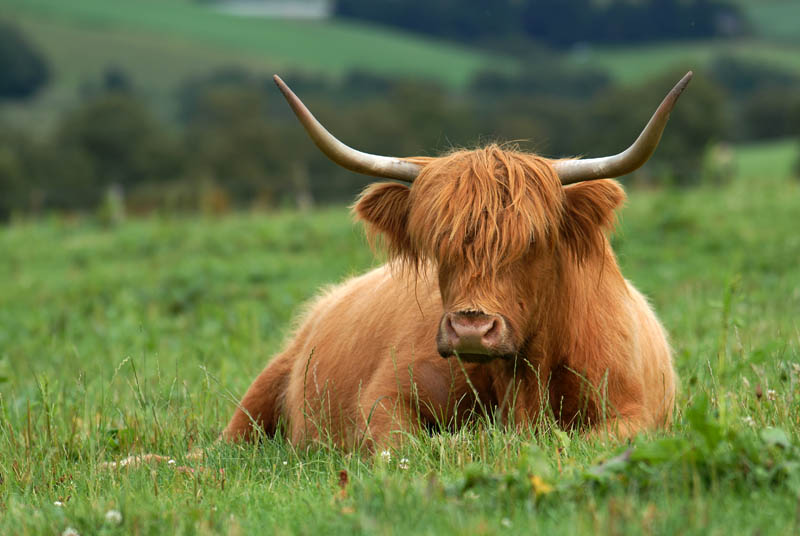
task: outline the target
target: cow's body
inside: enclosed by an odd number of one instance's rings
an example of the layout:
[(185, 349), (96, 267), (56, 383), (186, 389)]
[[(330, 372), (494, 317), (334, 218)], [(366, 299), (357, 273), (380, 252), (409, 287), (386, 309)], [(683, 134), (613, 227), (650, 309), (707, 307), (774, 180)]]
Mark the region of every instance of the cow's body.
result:
[[(537, 425), (550, 410), (560, 426), (607, 431), (622, 437), (669, 423), (675, 394), (675, 377), (665, 333), (643, 296), (622, 277), (607, 239), (602, 236), (601, 250), (579, 262), (572, 249), (555, 248), (530, 263), (530, 280), (551, 276), (549, 288), (535, 295), (536, 305), (514, 358), (475, 363), (440, 357), (435, 344), (444, 308), (436, 265), (425, 261), (419, 270), (385, 265), (328, 290), (310, 306), (285, 350), (271, 361), (249, 389), (222, 436), (230, 440), (252, 438), (254, 422), (271, 434), (281, 420), (287, 426), (288, 436), (294, 444), (331, 439), (346, 450), (363, 444), (380, 446), (399, 442), (405, 432), (431, 426), (457, 426), (476, 414), (491, 414), (515, 426)], [(355, 207), (364, 219), (362, 206)]]
[[(431, 158), (403, 159), (373, 155), (350, 148), (332, 136), (278, 77), (274, 79), (312, 140), (330, 159), (355, 172), (411, 183), (382, 182), (366, 187), (353, 209), (371, 237), (381, 237), (391, 263), (330, 289), (310, 305), (283, 352), (274, 357), (251, 385), (220, 437), (229, 441), (257, 438), (257, 428), (272, 436), (282, 422), (295, 446), (320, 440), (346, 448), (380, 448), (397, 443), (422, 428), (455, 427), (480, 414), (520, 428), (536, 428), (554, 421), (560, 426), (610, 434), (622, 438), (670, 423), (677, 382), (665, 333), (645, 298), (622, 277), (607, 236), (626, 197), (618, 183), (605, 178), (623, 176), (644, 164), (654, 151), (675, 103), (693, 75), (690, 71), (667, 95), (635, 142), (622, 153), (602, 158), (553, 160), (493, 145)], [(111, 466), (168, 458), (136, 455)]]
[(643, 296), (622, 277), (606, 236), (626, 195), (618, 184), (606, 178), (622, 176), (640, 167), (654, 152), (673, 107), (693, 75), (689, 71), (667, 95), (634, 143), (622, 153), (602, 158), (554, 160), (494, 145), (430, 158), (402, 159), (369, 154), (350, 148), (331, 135), (277, 75), (274, 80), (313, 141), (327, 156), (349, 170), (408, 183), (372, 183), (362, 194), (353, 209), (372, 237), (380, 236), (390, 256), (390, 264), (334, 288), (313, 304), (284, 352), (274, 358), (249, 389), (222, 435), (225, 440), (252, 438), (255, 425), (272, 434), (282, 420), (294, 444), (327, 439), (345, 448), (393, 444), (423, 426), (457, 426), (478, 412), (517, 426), (536, 426), (551, 416), (562, 426), (604, 431), (623, 438), (670, 422), (676, 382), (665, 333)]

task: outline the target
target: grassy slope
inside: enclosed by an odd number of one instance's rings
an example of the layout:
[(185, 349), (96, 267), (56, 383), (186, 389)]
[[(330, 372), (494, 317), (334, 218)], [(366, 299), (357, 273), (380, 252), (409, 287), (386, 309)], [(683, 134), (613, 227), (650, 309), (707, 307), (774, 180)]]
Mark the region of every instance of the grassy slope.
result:
[[(182, 455), (192, 444), (209, 445), (232, 410), (232, 403), (279, 345), (301, 303), (322, 286), (373, 264), (367, 246), (343, 209), (334, 209), (308, 216), (293, 213), (240, 215), (218, 220), (198, 218), (133, 221), (111, 231), (86, 222), (48, 221), (0, 229), (0, 446), (0, 533), (57, 533), (72, 525), (83, 534), (124, 530), (137, 533), (249, 533), (272, 529), (278, 532), (484, 533), (517, 532), (565, 533), (790, 533), (795, 525), (796, 492), (783, 485), (754, 485), (740, 466), (710, 476), (701, 470), (706, 460), (653, 466), (647, 473), (567, 487), (590, 467), (620, 451), (616, 445), (549, 432), (536, 437), (482, 424), (464, 433), (422, 437), (387, 463), (325, 451), (296, 452), (281, 441), (269, 441), (259, 448), (212, 447), (206, 470), (190, 477), (165, 467), (106, 474), (96, 464), (131, 452), (156, 451)], [(800, 415), (800, 357), (800, 268), (800, 238), (795, 230), (800, 207), (800, 184), (786, 177), (797, 148), (795, 143), (747, 148), (738, 152), (739, 178), (727, 186), (675, 192), (632, 192), (615, 243), (625, 274), (649, 295), (670, 333), (682, 382), (677, 423), (666, 435), (678, 441), (695, 433), (687, 408), (704, 393), (712, 397), (713, 413), (729, 431), (750, 439), (765, 426), (781, 426), (797, 445)], [(534, 494), (515, 491), (525, 470), (547, 475), (557, 491), (535, 500)], [(111, 507), (123, 511), (123, 526), (117, 529), (102, 520)], [(337, 484), (341, 468), (349, 472), (351, 484), (343, 497)], [(765, 466), (782, 452), (764, 450)], [(410, 469), (399, 469), (397, 459), (408, 457)], [(478, 484), (464, 492), (465, 474)], [(723, 463), (725, 448), (709, 461)]]
[(791, 71), (800, 72), (800, 45), (786, 42), (771, 42), (753, 38), (752, 39), (688, 42), (671, 42), (631, 47), (602, 47), (574, 52), (567, 58), (576, 65), (588, 64), (608, 70), (617, 81), (624, 83), (634, 83), (663, 72), (668, 69), (679, 70), (694, 69), (701, 73), (704, 66), (720, 54), (729, 55), (758, 62), (771, 64)]
[(693, 42), (671, 42), (631, 47), (600, 47), (574, 52), (569, 59), (577, 65), (588, 63), (607, 69), (621, 82), (630, 83), (658, 74), (668, 69), (680, 70), (697, 69), (700, 75), (704, 66), (716, 56), (721, 54), (730, 55), (800, 72), (800, 32), (798, 24), (800, 20), (800, 3), (793, 0), (734, 0), (740, 5), (751, 26), (752, 36), (733, 40), (717, 40)]
[(760, 35), (769, 39), (789, 41), (796, 43), (800, 42), (800, 30), (798, 30), (798, 20), (800, 20), (800, 4), (793, 0), (735, 0), (742, 8), (753, 25), (756, 32)]
[[(55, 44), (62, 41), (48, 38), (42, 30), (36, 31), (33, 19), (57, 22), (67, 28), (98, 32), (111, 39), (109, 55), (117, 55), (118, 61), (125, 60), (129, 52), (122, 42), (116, 47), (112, 33), (119, 31), (133, 35), (156, 51), (161, 45), (173, 50), (177, 46), (198, 46), (197, 52), (186, 51), (187, 59), (196, 61), (206, 50), (215, 49), (232, 61), (241, 56), (251, 64), (258, 61), (274, 69), (304, 70), (338, 75), (348, 70), (359, 69), (382, 73), (432, 78), (450, 85), (463, 85), (477, 69), (495, 59), (489, 55), (458, 46), (365, 25), (335, 21), (308, 21), (237, 17), (217, 13), (196, 2), (163, 2), (156, 0), (119, 1), (81, 0), (65, 3), (58, 0), (1, 0), (3, 10), (26, 19), (28, 24), (45, 43), (50, 53), (59, 54)], [(66, 56), (58, 56), (67, 65), (72, 64)], [(157, 53), (149, 58), (158, 61)]]
[(16, 21), (49, 58), (54, 70), (54, 83), (29, 103), (0, 105), (0, 116), (14, 124), (44, 132), (57, 121), (62, 111), (76, 105), (86, 84), (97, 84), (108, 67), (120, 67), (130, 75), (137, 89), (155, 105), (168, 113), (174, 91), (188, 77), (204, 75), (217, 68), (236, 66), (267, 75), (275, 72), (302, 71), (337, 76), (354, 69), (435, 80), (452, 87), (464, 86), (479, 69), (498, 61), (495, 56), (455, 45), (361, 24), (333, 21), (295, 21), (239, 18), (216, 13), (195, 2), (146, 0), (129, 1), (77, 0), (69, 3), (56, 0), (0, 0), (0, 17)]
[[(479, 69), (502, 60), (497, 56), (368, 25), (333, 21), (313, 22), (239, 18), (214, 13), (193, 2), (145, 0), (130, 1), (80, 0), (65, 2), (58, 0), (0, 0), (0, 15), (17, 21), (45, 52), (55, 68), (56, 82), (27, 106), (3, 106), (3, 116), (19, 124), (47, 127), (58, 117), (58, 111), (73, 106), (83, 85), (99, 80), (104, 69), (110, 66), (122, 66), (147, 96), (159, 106), (165, 107), (172, 92), (185, 77), (200, 75), (220, 66), (236, 65), (265, 74), (275, 71), (300, 70), (337, 75), (354, 68), (378, 72), (436, 79), (452, 87), (463, 87)], [(755, 24), (756, 37), (737, 41), (670, 43), (631, 47), (598, 47), (569, 54), (567, 59), (578, 66), (590, 64), (608, 69), (615, 78), (629, 84), (668, 69), (701, 69), (716, 54), (729, 53), (800, 70), (800, 38), (794, 30), (798, 7), (790, 0), (740, 1)]]

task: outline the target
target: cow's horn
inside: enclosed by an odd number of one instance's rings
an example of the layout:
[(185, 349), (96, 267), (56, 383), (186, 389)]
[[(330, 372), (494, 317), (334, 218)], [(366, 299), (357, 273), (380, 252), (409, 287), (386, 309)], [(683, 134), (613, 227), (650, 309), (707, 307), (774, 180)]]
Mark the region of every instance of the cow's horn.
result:
[(677, 100), (688, 84), (694, 74), (690, 70), (666, 96), (637, 139), (628, 149), (616, 155), (598, 158), (567, 160), (554, 161), (554, 167), (563, 185), (587, 180), (618, 177), (629, 173), (639, 168), (651, 157), (658, 144), (671, 112)]
[(395, 179), (411, 183), (417, 176), (422, 168), (418, 165), (403, 159), (369, 154), (354, 149), (341, 142), (325, 129), (302, 102), (282, 80), (279, 76), (275, 75), (274, 80), (299, 120), (311, 138), (321, 151), (336, 163), (352, 171), (372, 176)]

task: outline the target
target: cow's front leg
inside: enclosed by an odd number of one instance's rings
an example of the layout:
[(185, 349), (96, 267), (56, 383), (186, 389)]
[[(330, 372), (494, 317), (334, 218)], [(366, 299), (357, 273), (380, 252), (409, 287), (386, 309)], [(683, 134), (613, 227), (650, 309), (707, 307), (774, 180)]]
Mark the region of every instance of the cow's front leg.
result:
[(549, 373), (543, 364), (532, 365), (527, 359), (522, 359), (513, 368), (509, 368), (495, 380), (495, 391), (504, 423), (520, 431), (535, 429), (542, 425), (546, 417), (545, 413), (549, 400), (549, 395), (546, 388), (549, 377)]
[(609, 439), (619, 441), (623, 441), (632, 438), (641, 432), (647, 430), (650, 426), (649, 420), (645, 414), (644, 407), (638, 404), (627, 404), (622, 407), (606, 410), (605, 414), (592, 425), (589, 435), (600, 439)]
[(221, 439), (228, 441), (254, 440), (254, 425), (260, 426), (267, 435), (274, 435), (280, 415), (282, 402), (284, 397), (292, 362), (292, 355), (288, 351), (275, 357), (251, 384), (221, 435)]
[(360, 398), (359, 410), (361, 414), (360, 439), (361, 446), (372, 452), (379, 452), (385, 449), (400, 447), (411, 437), (418, 433), (421, 428), (419, 413), (407, 393), (389, 392), (375, 392), (367, 391)]

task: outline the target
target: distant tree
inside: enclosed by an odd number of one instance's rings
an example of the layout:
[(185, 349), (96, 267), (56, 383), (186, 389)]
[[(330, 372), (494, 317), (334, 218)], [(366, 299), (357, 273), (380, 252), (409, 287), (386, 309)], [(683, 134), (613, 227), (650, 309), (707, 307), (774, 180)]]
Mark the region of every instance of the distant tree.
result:
[(731, 28), (742, 27), (740, 10), (733, 2), (722, 0), (499, 0), (474, 0), (467, 2), (455, 0), (337, 0), (335, 12), (338, 16), (366, 20), (415, 32), (472, 43), (490, 44), (504, 47), (518, 40), (522, 36), (557, 47), (565, 47), (580, 43), (620, 43), (706, 37), (731, 34)]
[(125, 93), (131, 92), (133, 88), (133, 84), (131, 79), (127, 72), (122, 67), (114, 65), (111, 65), (103, 71), (102, 86), (105, 91)]
[(269, 124), (266, 113), (266, 95), (264, 91), (243, 85), (226, 84), (208, 88), (200, 93), (192, 104), (191, 114), (187, 117), (186, 144), (188, 150), (193, 156), (190, 162), (189, 174), (196, 179), (208, 181), (230, 192), (235, 200), (245, 204), (255, 202), (272, 204), (290, 185), (280, 179), (278, 171), (282, 162), (278, 155), (279, 147), (283, 146), (278, 133)]
[(69, 208), (95, 207), (110, 187), (120, 188), (125, 192), (147, 182), (163, 182), (181, 175), (184, 158), (180, 145), (166, 133), (164, 128), (136, 98), (127, 94), (107, 93), (92, 100), (66, 116), (59, 125), (53, 141), (50, 159), (51, 167), (47, 188), (47, 204), (54, 207)]
[(472, 81), (470, 89), (473, 93), (489, 98), (493, 95), (559, 96), (561, 97), (583, 99), (589, 98), (607, 89), (611, 82), (610, 76), (604, 71), (589, 67), (579, 69), (568, 67), (559, 55), (547, 54), (525, 62), (516, 73), (510, 74), (506, 72), (488, 70), (478, 73)]
[[(177, 93), (178, 105), (178, 119), (183, 123), (187, 124), (202, 118), (210, 113), (213, 106), (209, 106), (209, 95), (213, 92), (221, 90), (246, 90), (251, 93), (262, 91), (267, 88), (273, 89), (274, 85), (269, 81), (237, 66), (230, 66), (214, 70), (204, 75), (186, 79), (181, 85)], [(263, 114), (267, 108), (262, 108), (257, 112)]]
[(37, 178), (34, 171), (36, 159), (34, 144), (23, 133), (12, 130), (4, 126), (0, 130), (0, 222), (6, 221), (14, 212), (21, 212), (29, 208), (31, 201), (32, 193), (36, 187)]
[(20, 99), (32, 96), (46, 84), (49, 79), (49, 69), (46, 61), (43, 56), (15, 25), (4, 21), (0, 21), (0, 99)]
[[(700, 179), (704, 154), (709, 145), (726, 137), (727, 131), (724, 109), (724, 96), (718, 87), (707, 78), (697, 77), (691, 84), (672, 113), (667, 127), (657, 150), (645, 171), (655, 172), (655, 177), (670, 173), (678, 184), (689, 184)], [(639, 133), (667, 91), (683, 73), (669, 73), (651, 80), (637, 88), (612, 90), (588, 103), (583, 118), (585, 128), (575, 132), (582, 141), (584, 147), (591, 147), (587, 155), (613, 154), (627, 147)]]
[(594, 40), (587, 37), (587, 30), (592, 24), (593, 19), (599, 27), (602, 23), (598, 20), (596, 11), (591, 0), (528, 0), (523, 3), (522, 11), (520, 18), (524, 33), (528, 36), (554, 46), (561, 46), (570, 45), (577, 42), (590, 42)]
[(741, 58), (730, 55), (720, 55), (713, 59), (708, 68), (708, 75), (720, 86), (726, 90), (733, 96), (737, 98), (748, 97), (759, 90), (770, 89), (795, 89), (800, 88), (800, 76), (793, 70), (785, 69), (769, 63)]
[(740, 135), (740, 139), (754, 140), (771, 139), (800, 136), (800, 86), (784, 88), (775, 87), (761, 89), (742, 101), (739, 106), (742, 131)]
[(420, 33), (464, 41), (477, 41), (490, 39), (518, 31), (519, 27), (515, 20), (520, 2), (513, 0), (473, 0), (467, 3), (460, 0), (337, 0), (335, 10), (337, 16), (371, 21)]

